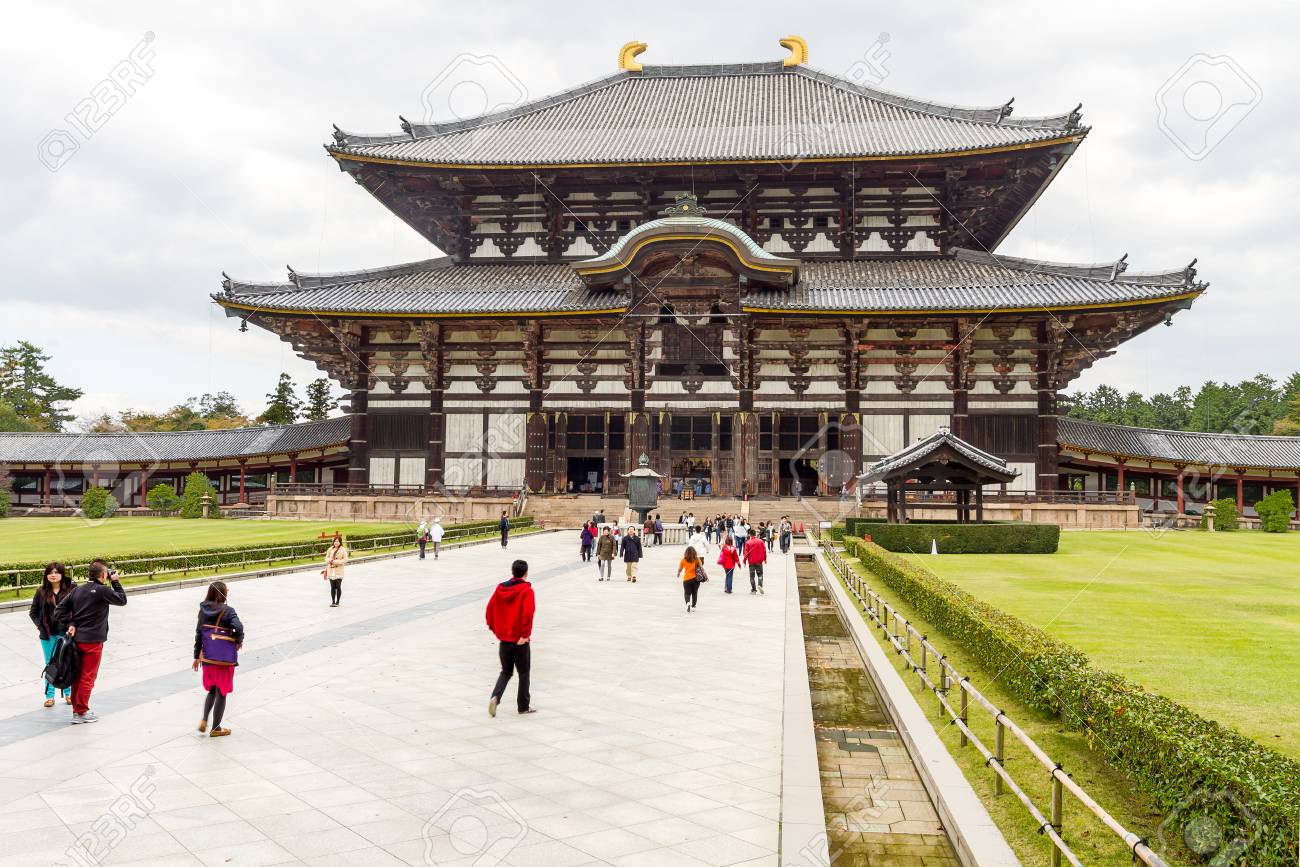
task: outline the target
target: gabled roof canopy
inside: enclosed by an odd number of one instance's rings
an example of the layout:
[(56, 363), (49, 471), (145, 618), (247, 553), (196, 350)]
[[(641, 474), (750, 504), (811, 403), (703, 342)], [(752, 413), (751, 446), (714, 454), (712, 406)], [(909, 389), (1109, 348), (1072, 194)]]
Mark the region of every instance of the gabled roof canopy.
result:
[(573, 270), (590, 286), (611, 285), (630, 273), (640, 254), (656, 245), (670, 245), (683, 250), (686, 256), (706, 246), (725, 248), (738, 274), (758, 285), (785, 289), (798, 281), (799, 260), (772, 255), (736, 225), (722, 220), (707, 218), (695, 197), (683, 195), (666, 212), (665, 217), (644, 223), (630, 230), (601, 255), (572, 264)]
[(946, 428), (941, 428), (933, 434), (894, 454), (874, 463), (858, 479), (863, 483), (883, 482), (897, 484), (910, 478), (949, 474), (954, 467), (964, 469), (981, 484), (1006, 483), (1014, 480), (1019, 475), (1018, 471), (1010, 468), (1004, 460), (977, 448), (954, 435)]

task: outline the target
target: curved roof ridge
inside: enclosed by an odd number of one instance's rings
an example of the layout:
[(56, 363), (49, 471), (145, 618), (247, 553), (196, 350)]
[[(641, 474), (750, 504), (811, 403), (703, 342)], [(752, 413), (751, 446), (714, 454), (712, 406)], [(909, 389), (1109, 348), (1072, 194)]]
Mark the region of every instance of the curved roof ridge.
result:
[(614, 73), (584, 82), (547, 96), (537, 98), (512, 106), (466, 119), (438, 122), (413, 122), (399, 116), (403, 129), (408, 135), (399, 141), (412, 140), (468, 130), (534, 113), (617, 84), (639, 74), (621, 70)]
[(454, 262), (450, 256), (441, 256), (371, 268), (332, 272), (311, 272), (297, 271), (291, 266), (287, 266), (291, 282), (300, 288), (318, 288), (345, 284), (364, 280), (398, 276), (453, 266)]
[(794, 72), (832, 86), (900, 108), (937, 116), (978, 123), (1012, 125), (1021, 127), (1072, 130), (1079, 129), (1081, 104), (1071, 111), (1057, 115), (1029, 116), (1012, 119), (1014, 97), (1000, 105), (984, 107), (972, 107), (921, 99), (874, 86), (860, 84), (809, 65), (802, 64), (788, 69)]
[(344, 415), (331, 417), (320, 421), (309, 421), (275, 425), (259, 425), (228, 428), (205, 428), (190, 430), (164, 431), (114, 431), (92, 432), (59, 431), (45, 432), (38, 431), (18, 432), (3, 432), (4, 437), (57, 438), (72, 438), (128, 437), (185, 436), (213, 434), (261, 433), (288, 430), (307, 430), (315, 428), (326, 428), (348, 418)]
[(954, 248), (951, 255), (958, 260), (1006, 267), (1014, 270), (1036, 273), (1048, 273), (1064, 276), (1108, 282), (1129, 283), (1144, 283), (1157, 282), (1167, 285), (1193, 287), (1196, 272), (1194, 267), (1195, 261), (1190, 265), (1177, 269), (1142, 271), (1128, 271), (1127, 254), (1110, 262), (1088, 263), (1069, 263), (1035, 259), (966, 248)]
[(1115, 430), (1217, 439), (1236, 439), (1250, 441), (1275, 441), (1300, 444), (1300, 436), (1269, 434), (1248, 434), (1224, 432), (1191, 431), (1144, 427), (1104, 422), (1068, 416), (1060, 416), (1059, 420), (1071, 423), (1106, 428)]

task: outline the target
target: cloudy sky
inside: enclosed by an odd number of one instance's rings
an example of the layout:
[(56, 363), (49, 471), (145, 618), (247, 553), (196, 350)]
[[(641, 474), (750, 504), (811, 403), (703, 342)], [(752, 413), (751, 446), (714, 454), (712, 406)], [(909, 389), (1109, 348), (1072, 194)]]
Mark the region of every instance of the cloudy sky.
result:
[(308, 271), (370, 267), (436, 255), (436, 251), (337, 170), (322, 149), (334, 123), (352, 131), (396, 132), (399, 113), (418, 120), (424, 90), (461, 54), (492, 56), (535, 97), (613, 72), (618, 47), (632, 38), (649, 43), (645, 63), (737, 62), (782, 58), (776, 39), (793, 32), (809, 40), (812, 66), (841, 74), (869, 54), (882, 64), (888, 90), (964, 105), (996, 105), (1013, 96), (1019, 114), (1060, 113), (1082, 101), (1089, 140), (999, 251), (1061, 261), (1109, 261), (1126, 252), (1133, 269), (1180, 267), (1195, 257), (1212, 290), (1191, 310), (1128, 344), (1077, 381), (1150, 391), (1265, 371), (1279, 378), (1300, 367), (1300, 291), (1295, 284), (1300, 193), (1300, 54), (1295, 48), (1300, 2), (1210, 3), (719, 3), (591, 4), (576, 16), (549, 4), (389, 2), (373, 6), (329, 2), (72, 4), (50, 1), (9, 5), (0, 45), (0, 73), (9, 84), (0, 108), (0, 343), (25, 338), (48, 349), (57, 377), (86, 391), (76, 412), (165, 407), (205, 391), (230, 390), (255, 414), (281, 369), (303, 382), (319, 374), (272, 335), (254, 328), (244, 335), (208, 300), (223, 271), (245, 279), (282, 279), (286, 263)]

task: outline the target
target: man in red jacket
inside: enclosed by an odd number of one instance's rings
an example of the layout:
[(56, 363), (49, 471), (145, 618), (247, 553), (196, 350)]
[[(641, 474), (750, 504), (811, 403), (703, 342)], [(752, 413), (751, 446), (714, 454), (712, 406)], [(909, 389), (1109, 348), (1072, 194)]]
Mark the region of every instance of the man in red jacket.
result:
[(530, 705), (530, 644), (535, 606), (533, 586), (527, 581), (528, 565), (524, 560), (515, 560), (512, 565), (512, 579), (497, 585), (485, 611), (487, 626), (499, 640), (499, 654), (501, 669), (488, 705), (489, 714), (495, 718), (498, 705), (513, 673), (517, 669), (519, 677), (517, 704), (520, 715), (536, 712)]
[(767, 554), (766, 543), (756, 533), (749, 536), (745, 544), (745, 558), (748, 565), (751, 587), (751, 596), (755, 593), (764, 594), (763, 583), (763, 569)]

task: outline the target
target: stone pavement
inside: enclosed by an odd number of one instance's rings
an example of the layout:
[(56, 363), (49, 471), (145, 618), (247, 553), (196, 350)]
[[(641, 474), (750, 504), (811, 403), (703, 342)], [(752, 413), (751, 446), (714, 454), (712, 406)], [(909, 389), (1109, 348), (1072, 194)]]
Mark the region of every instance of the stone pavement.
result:
[[(114, 615), (93, 706), (102, 718), (96, 726), (68, 726), (68, 707), (41, 708), (39, 645), (25, 611), (0, 614), (0, 865), (123, 863), (238, 865), (305, 864), (775, 865), (780, 811), (785, 582), (793, 579), (793, 564), (777, 555), (769, 564), (767, 596), (724, 595), (716, 565), (695, 613), (685, 614), (674, 572), (681, 547), (650, 548), (639, 583), (596, 582), (595, 565), (578, 561), (576, 535), (523, 536), (504, 553), (494, 544), (447, 551), (439, 561), (404, 558), (354, 566), (345, 580), (342, 608), (329, 609), (327, 586), (315, 571), (232, 583), (231, 598), (249, 632), (225, 719), (234, 736), (213, 740), (195, 732), (204, 695), (189, 665), (200, 589), (137, 595)], [(533, 657), (533, 716), (513, 711), (513, 684), (496, 720), (486, 714), (486, 699), (497, 670), (496, 644), (482, 622), (486, 598), (517, 556), (530, 561), (538, 599)]]

